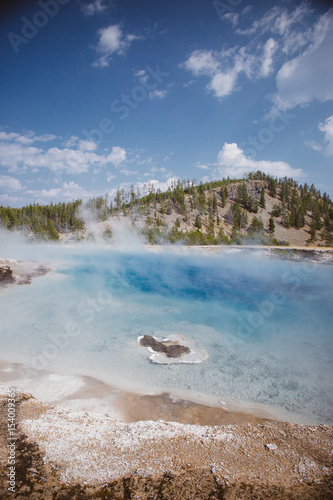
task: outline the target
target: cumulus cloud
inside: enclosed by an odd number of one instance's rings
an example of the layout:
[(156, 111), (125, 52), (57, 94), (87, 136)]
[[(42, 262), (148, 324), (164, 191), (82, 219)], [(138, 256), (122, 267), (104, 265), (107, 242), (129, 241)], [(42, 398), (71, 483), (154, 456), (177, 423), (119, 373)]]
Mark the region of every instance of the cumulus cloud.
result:
[(0, 136), (0, 165), (8, 169), (9, 172), (17, 172), (38, 171), (35, 169), (46, 168), (55, 173), (63, 173), (76, 175), (87, 172), (92, 168), (100, 168), (111, 164), (116, 167), (126, 160), (126, 150), (119, 146), (114, 146), (109, 154), (100, 155), (95, 152), (97, 146), (93, 141), (87, 140), (80, 140), (72, 137), (69, 142), (73, 144), (76, 149), (70, 147), (66, 147), (62, 149), (58, 147), (53, 147), (46, 150), (25, 144), (17, 137), (19, 134), (12, 133)]
[(76, 183), (72, 181), (68, 182), (64, 182), (60, 188), (52, 188), (48, 190), (44, 189), (40, 191), (33, 191), (30, 193), (34, 195), (35, 200), (41, 203), (49, 203), (53, 200), (68, 202), (77, 199), (87, 200), (91, 198), (100, 194), (93, 191), (89, 192), (84, 188)]
[(100, 55), (99, 59), (93, 65), (100, 67), (108, 67), (113, 54), (124, 55), (126, 51), (134, 40), (139, 39), (139, 37), (135, 35), (131, 34), (125, 34), (122, 29), (120, 25), (111, 25), (98, 31), (99, 40), (97, 45), (96, 50)]
[(45, 189), (41, 190), (41, 193), (40, 193), (43, 198), (56, 198), (60, 194), (61, 190), (60, 188), (52, 188), (54, 189), (46, 190)]
[(253, 80), (267, 77), (273, 70), (273, 56), (278, 45), (272, 37), (265, 44), (259, 43), (254, 52), (250, 51), (247, 47), (224, 49), (219, 52), (203, 50), (196, 50), (190, 56), (181, 66), (192, 73), (195, 77), (205, 75), (210, 77), (207, 89), (220, 99), (229, 95), (238, 89), (238, 80), (240, 75), (243, 74), (249, 79)]
[(86, 199), (92, 195), (83, 188), (76, 183), (72, 181), (71, 181), (67, 183), (65, 182), (63, 185), (63, 191), (64, 189), (63, 197), (67, 198), (68, 199), (74, 199), (81, 198)]
[(97, 146), (98, 145), (94, 142), (89, 140), (83, 140), (79, 142), (79, 149), (82, 151), (92, 151), (96, 150)]
[(64, 145), (69, 148), (70, 148), (77, 145), (79, 141), (79, 137), (74, 135), (71, 136), (71, 137), (64, 142)]
[(166, 191), (176, 185), (179, 179), (178, 177), (172, 177), (170, 178), (169, 178), (164, 182), (159, 181), (155, 179), (151, 179), (145, 182), (140, 182), (140, 181), (135, 184), (135, 187), (145, 194), (150, 192), (153, 188), (155, 191), (159, 189), (163, 192)]
[(0, 175), (0, 188), (8, 188), (14, 190), (21, 190), (22, 188), (21, 182), (17, 179), (16, 178), (5, 175)]
[(333, 155), (333, 115), (329, 116), (324, 123), (319, 124), (319, 130), (325, 134), (325, 141), (326, 145), (324, 150), (325, 154), (329, 155)]
[(286, 110), (299, 105), (305, 105), (315, 100), (323, 102), (333, 99), (333, 59), (331, 54), (333, 43), (333, 10), (319, 18), (319, 20), (314, 29), (312, 43), (305, 52), (286, 62), (279, 71), (276, 79), (277, 91), (273, 99), (275, 108)]
[(216, 177), (221, 177), (241, 178), (245, 174), (250, 172), (259, 170), (268, 174), (279, 177), (289, 176), (299, 180), (305, 176), (301, 169), (293, 169), (288, 163), (280, 161), (255, 160), (244, 155), (243, 150), (235, 143), (225, 143), (223, 147), (218, 154), (218, 159), (217, 166), (212, 174)]
[(126, 151), (125, 149), (118, 146), (114, 146), (116, 147), (113, 147), (111, 153), (107, 156), (106, 160), (111, 163), (116, 167), (117, 167), (125, 161), (127, 156)]
[(23, 197), (11, 196), (7, 194), (0, 194), (0, 203), (5, 206), (20, 206), (24, 202), (24, 198)]
[(221, 98), (229, 95), (235, 90), (238, 73), (234, 68), (228, 72), (224, 73), (223, 72), (219, 72), (215, 74), (211, 81), (207, 86), (209, 90), (213, 91), (216, 97)]
[(42, 168), (47, 168), (54, 172), (64, 172), (68, 174), (80, 174), (89, 171), (90, 167), (94, 165), (98, 165), (107, 163), (106, 158), (91, 152), (69, 149), (68, 148), (62, 149), (55, 147), (48, 150), (26, 160), (25, 161), (25, 165), (29, 167)]
[(206, 75), (210, 76), (217, 72), (220, 67), (220, 63), (218, 59), (218, 54), (213, 51), (201, 50), (195, 50), (187, 60), (181, 66), (187, 70), (192, 72), (194, 76)]
[[(236, 34), (251, 38), (247, 44), (242, 46), (224, 47), (221, 51), (196, 49), (180, 67), (199, 77), (205, 76), (209, 78), (206, 88), (220, 100), (240, 89), (240, 76), (244, 76), (253, 82), (261, 78), (267, 78), (276, 71), (276, 92), (273, 96), (273, 115), (278, 109), (285, 110), (300, 105), (305, 105), (314, 100), (325, 101), (333, 99), (333, 59), (330, 54), (333, 43), (333, 10), (327, 12), (310, 25), (310, 16), (312, 12), (307, 1), (291, 8), (276, 6), (270, 9), (260, 18), (255, 19), (246, 29), (236, 28)], [(227, 13), (224, 18), (239, 25), (245, 18), (245, 12), (238, 12), (238, 18)], [(286, 61), (286, 56), (291, 58)]]
[(42, 149), (34, 147), (29, 146), (25, 146), (21, 144), (17, 143), (0, 142), (0, 165), (4, 167), (9, 169), (10, 172), (15, 172), (19, 170), (19, 167), (25, 171), (29, 165), (38, 155), (42, 154)]
[(50, 134), (45, 134), (40, 136), (36, 136), (32, 131), (30, 131), (23, 135), (13, 132), (7, 133), (3, 131), (0, 131), (0, 141), (7, 141), (19, 143), (25, 145), (30, 145), (36, 142), (48, 142), (53, 140), (57, 138), (57, 136)]

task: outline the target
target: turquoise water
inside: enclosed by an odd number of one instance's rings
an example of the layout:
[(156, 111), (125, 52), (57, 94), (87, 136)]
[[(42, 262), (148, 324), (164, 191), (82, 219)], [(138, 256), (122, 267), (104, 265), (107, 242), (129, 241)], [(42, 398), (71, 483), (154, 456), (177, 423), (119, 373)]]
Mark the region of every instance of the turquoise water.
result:
[[(260, 253), (226, 251), (210, 255), (184, 251), (119, 251), (104, 247), (82, 247), (48, 250), (47, 259), (57, 264), (56, 270), (44, 278), (35, 279), (31, 286), (13, 287), (2, 294), (0, 302), (2, 357), (12, 361), (23, 361), (26, 365), (51, 371), (92, 375), (114, 385), (135, 390), (168, 391), (191, 395), (197, 393), (225, 401), (235, 401), (269, 406), (284, 411), (299, 421), (311, 423), (333, 423), (332, 411), (333, 395), (332, 385), (333, 319), (332, 296), (333, 266), (277, 260)], [(195, 348), (207, 351), (209, 356), (202, 364), (182, 364), (164, 365), (152, 363), (145, 349), (137, 346), (137, 336), (150, 334), (160, 338), (173, 334), (181, 334), (192, 341)]]

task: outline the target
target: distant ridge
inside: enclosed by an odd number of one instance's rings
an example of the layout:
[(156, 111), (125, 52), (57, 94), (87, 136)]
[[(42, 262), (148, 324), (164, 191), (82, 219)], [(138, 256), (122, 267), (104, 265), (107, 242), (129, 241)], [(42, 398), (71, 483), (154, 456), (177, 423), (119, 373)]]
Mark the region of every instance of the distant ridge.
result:
[(32, 237), (58, 240), (62, 234), (72, 233), (77, 239), (91, 237), (84, 221), (83, 212), (90, 210), (98, 224), (102, 223), (103, 235), (106, 239), (112, 236), (112, 222), (115, 218), (123, 221), (127, 226), (134, 227), (144, 235), (149, 243), (161, 244), (167, 242), (180, 242), (191, 245), (238, 244), (294, 245), (333, 246), (333, 204), (326, 192), (322, 194), (312, 185), (300, 185), (291, 178), (276, 178), (258, 171), (247, 175), (242, 179), (232, 179), (228, 178), (197, 185), (195, 181), (185, 180), (176, 182), (163, 193), (148, 182), (142, 194), (132, 186), (127, 194), (124, 190), (118, 190), (114, 199), (110, 201), (108, 195), (95, 198), (83, 204), (82, 200), (77, 200), (70, 203), (60, 203), (43, 206), (36, 204), (20, 208), (0, 207), (0, 219), (4, 228), (11, 230), (24, 230)]

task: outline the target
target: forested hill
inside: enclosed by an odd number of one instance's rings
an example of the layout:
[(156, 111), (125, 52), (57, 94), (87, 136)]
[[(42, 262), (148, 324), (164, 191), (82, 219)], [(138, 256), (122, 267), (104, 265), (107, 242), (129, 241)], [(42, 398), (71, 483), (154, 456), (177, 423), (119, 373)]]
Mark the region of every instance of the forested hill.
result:
[[(178, 181), (166, 191), (155, 190), (153, 185), (147, 184), (143, 193), (139, 193), (132, 187), (128, 193), (118, 190), (114, 199), (110, 200), (107, 195), (95, 198), (85, 203), (84, 207), (90, 209), (96, 218), (96, 224), (107, 239), (112, 235), (112, 222), (115, 218), (120, 219), (128, 226), (134, 226), (152, 243), (175, 242), (179, 241), (189, 244), (284, 244), (333, 246), (333, 205), (327, 193), (322, 194), (312, 185), (300, 185), (291, 178), (278, 179), (258, 171), (238, 180), (227, 179), (196, 185), (194, 181)], [(23, 229), (32, 237), (57, 239), (65, 234), (75, 234), (77, 238), (90, 237), (80, 216), (81, 199), (68, 203), (61, 203), (44, 206), (36, 204), (18, 209), (0, 206), (0, 218), (3, 226), (10, 230)]]

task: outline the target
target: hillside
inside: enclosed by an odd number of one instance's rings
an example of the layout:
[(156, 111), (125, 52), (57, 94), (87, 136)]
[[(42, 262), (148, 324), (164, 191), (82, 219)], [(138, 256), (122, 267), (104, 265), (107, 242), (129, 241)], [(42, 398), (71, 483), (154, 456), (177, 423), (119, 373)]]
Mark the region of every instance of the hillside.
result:
[(143, 196), (132, 187), (128, 193), (118, 190), (114, 200), (110, 201), (106, 195), (90, 200), (84, 205), (78, 200), (69, 204), (61, 203), (44, 207), (37, 205), (16, 209), (0, 207), (0, 217), (4, 226), (9, 229), (24, 229), (34, 236), (57, 239), (76, 232), (76, 238), (93, 238), (92, 225), (100, 226), (104, 238), (112, 237), (112, 224), (117, 219), (129, 227), (134, 227), (147, 237), (148, 242), (153, 243), (175, 242), (180, 241), (186, 244), (256, 244), (333, 246), (333, 204), (326, 192), (322, 195), (313, 185), (299, 185), (291, 178), (276, 179), (261, 172), (255, 172), (240, 180), (225, 179), (195, 186), (195, 181), (178, 181), (166, 191), (155, 190), (153, 184), (145, 186)]

